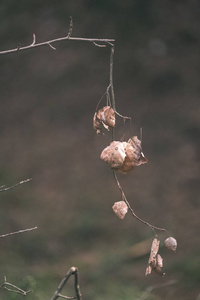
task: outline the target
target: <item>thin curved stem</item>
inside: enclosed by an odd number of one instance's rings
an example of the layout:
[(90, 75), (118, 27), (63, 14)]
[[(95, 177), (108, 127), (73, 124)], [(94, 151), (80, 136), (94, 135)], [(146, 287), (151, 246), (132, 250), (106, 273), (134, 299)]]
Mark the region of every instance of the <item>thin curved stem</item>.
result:
[(134, 217), (141, 222), (146, 225), (150, 227), (154, 232), (155, 234), (155, 229), (158, 230), (167, 232), (168, 231), (164, 228), (161, 228), (153, 225), (145, 221), (136, 215), (134, 211), (131, 207), (126, 197), (124, 192), (118, 179), (115, 171), (113, 171), (114, 177), (121, 192), (122, 193), (122, 197), (124, 201), (127, 205), (130, 211), (133, 216)]

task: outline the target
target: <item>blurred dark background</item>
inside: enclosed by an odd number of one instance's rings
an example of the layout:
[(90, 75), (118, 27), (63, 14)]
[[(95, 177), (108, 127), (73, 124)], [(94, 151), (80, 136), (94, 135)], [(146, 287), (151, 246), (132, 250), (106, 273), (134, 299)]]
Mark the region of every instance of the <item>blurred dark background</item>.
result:
[[(19, 44), (24, 46), (32, 43), (32, 34), (36, 33), (36, 43), (68, 35), (69, 17), (74, 19), (73, 37), (115, 38), (114, 83), (117, 111), (132, 118), (131, 135), (139, 135), (139, 128), (143, 127), (143, 150), (149, 162), (133, 171), (130, 175), (120, 175), (119, 179), (130, 202), (136, 213), (145, 220), (157, 226), (164, 227), (179, 241), (176, 255), (161, 247), (166, 275), (162, 280), (156, 273), (144, 278), (153, 233), (150, 229), (137, 221), (129, 213), (123, 221), (117, 219), (112, 210), (113, 203), (122, 199), (111, 171), (99, 157), (102, 149), (110, 143), (111, 135), (97, 136), (92, 127), (92, 119), (97, 104), (109, 84), (109, 69), (110, 47), (99, 48), (88, 42), (66, 41), (54, 44), (56, 51), (47, 46), (7, 55), (0, 55), (0, 88), (1, 92), (0, 113), (0, 184), (8, 186), (27, 178), (33, 178), (32, 182), (1, 194), (0, 224), (2, 234), (37, 226), (35, 231), (1, 239), (0, 256), (0, 281), (6, 274), (7, 280), (26, 289), (33, 288), (33, 293), (28, 295), (27, 299), (50, 299), (62, 277), (73, 264), (80, 270), (80, 284), (84, 299), (90, 300), (107, 299), (125, 300), (136, 299), (200, 299), (199, 182), (200, 84), (200, 1), (116, 0), (69, 0), (51, 1), (27, 0), (11, 1), (2, 0), (0, 6), (0, 50), (15, 48)], [(120, 139), (125, 131), (125, 139), (130, 138), (130, 126), (124, 127), (122, 119), (117, 119), (116, 139)], [(22, 296), (0, 290), (1, 299), (21, 299)], [(71, 279), (65, 292), (69, 296), (73, 296), (73, 283)], [(145, 289), (159, 285), (146, 298)], [(159, 232), (162, 246), (166, 235)], [(141, 241), (143, 246), (138, 253), (136, 248)]]

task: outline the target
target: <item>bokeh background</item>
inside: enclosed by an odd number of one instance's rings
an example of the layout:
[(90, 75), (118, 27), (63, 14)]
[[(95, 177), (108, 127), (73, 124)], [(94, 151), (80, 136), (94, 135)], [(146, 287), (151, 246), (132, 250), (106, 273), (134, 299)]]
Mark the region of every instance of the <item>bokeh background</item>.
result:
[[(165, 279), (153, 274), (144, 278), (153, 233), (149, 228), (135, 220), (129, 213), (122, 222), (112, 212), (113, 203), (122, 199), (111, 171), (99, 157), (102, 149), (110, 143), (111, 137), (109, 133), (104, 136), (97, 136), (92, 127), (92, 119), (97, 104), (109, 84), (109, 69), (110, 47), (99, 48), (88, 42), (66, 41), (54, 44), (56, 51), (47, 46), (0, 56), (0, 145), (0, 184), (9, 186), (27, 178), (33, 178), (32, 182), (1, 194), (0, 225), (2, 234), (36, 226), (38, 230), (0, 239), (0, 281), (6, 274), (7, 280), (25, 289), (34, 290), (26, 299), (42, 300), (50, 299), (61, 279), (71, 266), (78, 266), (80, 274), (80, 285), (84, 299), (90, 300), (107, 299), (125, 300), (136, 299), (200, 299), (199, 182), (200, 84), (200, 1), (116, 0), (61, 0), (57, 1), (21, 0), (0, 1), (0, 50), (15, 48), (19, 44), (24, 46), (32, 43), (32, 34), (36, 33), (36, 41), (40, 42), (67, 35), (70, 15), (74, 19), (73, 37), (115, 38), (114, 83), (117, 111), (132, 118), (132, 127), (117, 118), (116, 139), (128, 138), (132, 135), (139, 135), (139, 128), (143, 127), (143, 151), (150, 162), (137, 168), (129, 175), (120, 175), (119, 179), (130, 202), (136, 213), (148, 222), (167, 229), (178, 241), (177, 254), (171, 253), (162, 246), (160, 252), (164, 259)], [(1, 299), (21, 299), (22, 296), (0, 290)], [(73, 296), (73, 280), (71, 278), (63, 294)], [(162, 245), (166, 235), (158, 232)]]

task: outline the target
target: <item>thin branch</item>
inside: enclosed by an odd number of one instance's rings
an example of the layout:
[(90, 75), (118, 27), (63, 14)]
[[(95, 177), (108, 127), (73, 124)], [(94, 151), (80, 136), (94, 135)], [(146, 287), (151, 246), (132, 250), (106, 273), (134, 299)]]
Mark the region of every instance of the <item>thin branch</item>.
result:
[[(106, 43), (115, 42), (115, 40), (113, 39), (102, 39), (92, 38), (88, 38), (70, 37), (66, 36), (64, 37), (56, 38), (51, 40), (39, 43), (31, 43), (30, 45), (22, 47), (19, 44), (17, 48), (16, 48), (8, 50), (0, 51), (0, 55), (13, 53), (16, 52), (24, 50), (32, 49), (33, 48), (47, 45), (51, 47), (51, 48), (53, 47), (52, 44), (58, 42), (65, 41), (63, 40), (81, 41), (89, 42), (94, 43), (94, 42), (97, 43), (101, 42)], [(54, 49), (55, 51), (55, 46)]]
[(70, 22), (68, 34), (68, 36), (67, 34), (68, 38), (70, 38), (72, 34), (73, 28), (73, 20), (71, 16), (70, 17)]
[(28, 182), (32, 180), (32, 178), (28, 179), (21, 181), (18, 183), (12, 186), (6, 188), (2, 188), (5, 186), (1, 186), (0, 189), (1, 187), (0, 192), (2, 192), (7, 191), (11, 189), (13, 189), (18, 186)]
[(158, 230), (167, 232), (168, 231), (164, 228), (157, 227), (145, 221), (136, 215), (132, 208), (131, 207), (126, 197), (122, 188), (118, 179), (115, 171), (113, 171), (114, 177), (120, 190), (122, 194), (122, 199), (124, 200), (128, 207), (131, 212), (131, 213), (133, 216), (134, 217), (141, 222), (146, 225), (150, 227), (154, 232), (155, 234), (155, 229)]
[[(76, 267), (71, 267), (70, 269), (64, 277), (58, 286), (51, 300), (55, 300), (59, 297), (61, 297), (67, 299), (75, 299), (80, 300), (82, 299), (79, 285), (78, 270)], [(64, 287), (66, 283), (68, 280), (73, 274), (74, 276), (74, 284), (75, 292), (76, 296), (74, 297), (69, 297), (61, 295), (60, 293)]]
[(114, 46), (115, 45), (111, 44), (111, 48), (110, 61), (110, 84), (111, 92), (112, 106), (114, 111), (116, 111), (115, 97), (114, 93), (113, 78), (113, 64), (114, 50)]
[(17, 231), (18, 232), (7, 233), (9, 234), (0, 235), (0, 238), (2, 238), (13, 235), (26, 232), (31, 231), (37, 229), (37, 227), (33, 227), (33, 228), (26, 229)]
[[(12, 292), (13, 292), (26, 296), (29, 292), (30, 294), (31, 290), (25, 291), (18, 287), (8, 282), (7, 281), (6, 276), (4, 276), (4, 282), (0, 287), (1, 288), (2, 288), (7, 291)], [(6, 287), (8, 286), (12, 288), (10, 288)]]

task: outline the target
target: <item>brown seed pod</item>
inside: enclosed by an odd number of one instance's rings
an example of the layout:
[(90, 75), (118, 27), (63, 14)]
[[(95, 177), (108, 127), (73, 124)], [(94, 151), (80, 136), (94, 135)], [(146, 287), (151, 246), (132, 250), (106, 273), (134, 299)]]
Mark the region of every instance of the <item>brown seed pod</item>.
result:
[(168, 237), (165, 241), (165, 246), (171, 251), (176, 252), (177, 247), (177, 243), (176, 239), (172, 237)]
[(120, 219), (124, 219), (124, 218), (128, 211), (128, 207), (126, 203), (123, 201), (118, 201), (120, 202), (115, 202), (113, 206), (112, 207), (112, 208), (114, 212)]
[(99, 118), (102, 122), (110, 127), (115, 127), (115, 114), (113, 109), (109, 106), (106, 106), (104, 107), (98, 111), (98, 116)]
[(122, 166), (125, 159), (126, 154), (123, 143), (118, 141), (113, 141), (111, 144), (102, 151), (100, 158), (106, 162), (112, 169), (116, 170), (120, 168)]
[(141, 141), (135, 136), (128, 140), (128, 142), (124, 142), (114, 141), (107, 147), (103, 150), (100, 157), (113, 169), (125, 174), (129, 173), (136, 166), (138, 166), (142, 164), (147, 163), (147, 159), (144, 156), (141, 149)]

